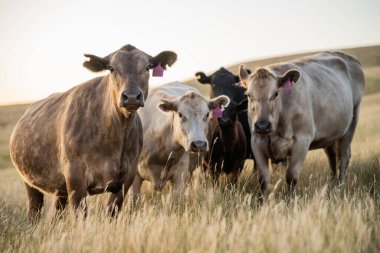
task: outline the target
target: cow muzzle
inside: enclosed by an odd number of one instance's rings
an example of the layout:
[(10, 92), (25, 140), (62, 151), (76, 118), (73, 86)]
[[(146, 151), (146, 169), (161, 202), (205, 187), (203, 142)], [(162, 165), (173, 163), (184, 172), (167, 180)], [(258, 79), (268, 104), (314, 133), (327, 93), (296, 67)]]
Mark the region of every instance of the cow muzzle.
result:
[(219, 124), (223, 126), (227, 126), (232, 124), (232, 123), (231, 119), (227, 118), (219, 118), (218, 121)]
[(144, 105), (144, 96), (142, 92), (137, 90), (124, 90), (122, 94), (120, 100), (120, 107), (124, 107), (125, 108), (129, 111), (135, 111), (141, 107), (145, 106)]
[(202, 152), (207, 151), (207, 143), (208, 142), (199, 140), (197, 141), (192, 141), (190, 145), (190, 151), (193, 152)]
[(254, 125), (254, 129), (257, 134), (260, 134), (265, 135), (270, 133), (272, 129), (272, 126), (270, 122), (268, 121), (257, 121)]

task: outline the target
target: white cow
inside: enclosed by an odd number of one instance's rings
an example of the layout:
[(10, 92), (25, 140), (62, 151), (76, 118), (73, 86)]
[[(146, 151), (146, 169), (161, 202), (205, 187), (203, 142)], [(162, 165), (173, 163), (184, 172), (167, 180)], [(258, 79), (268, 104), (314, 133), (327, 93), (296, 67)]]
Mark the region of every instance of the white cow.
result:
[(142, 182), (146, 180), (151, 182), (155, 190), (161, 190), (169, 179), (172, 183), (174, 193), (178, 194), (182, 188), (183, 183), (189, 173), (189, 152), (203, 152), (208, 150), (209, 146), (207, 139), (207, 135), (210, 111), (218, 107), (224, 107), (228, 105), (230, 99), (226, 96), (220, 96), (210, 100), (203, 97), (197, 89), (178, 82), (174, 82), (151, 90), (147, 99), (145, 106), (138, 111), (142, 121), (144, 136), (143, 149), (138, 168), (138, 172), (133, 183), (133, 194), (135, 202), (139, 195)]

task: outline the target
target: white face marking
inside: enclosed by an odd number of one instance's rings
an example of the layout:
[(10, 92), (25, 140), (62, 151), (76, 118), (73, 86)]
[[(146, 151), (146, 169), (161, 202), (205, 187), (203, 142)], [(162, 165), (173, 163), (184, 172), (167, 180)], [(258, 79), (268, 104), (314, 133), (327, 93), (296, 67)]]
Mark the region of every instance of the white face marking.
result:
[(248, 112), (252, 120), (252, 126), (258, 121), (269, 121), (274, 127), (278, 117), (278, 105), (277, 103), (278, 89), (276, 80), (273, 78), (268, 78), (260, 81), (250, 80), (249, 87), (247, 93), (248, 99), (249, 97)]
[(208, 102), (202, 97), (197, 96), (193, 98), (187, 98), (179, 102), (177, 111), (175, 115), (175, 120), (174, 125), (177, 139), (185, 149), (187, 151), (191, 151), (191, 143), (199, 141), (205, 142), (208, 149), (207, 135), (209, 114)]

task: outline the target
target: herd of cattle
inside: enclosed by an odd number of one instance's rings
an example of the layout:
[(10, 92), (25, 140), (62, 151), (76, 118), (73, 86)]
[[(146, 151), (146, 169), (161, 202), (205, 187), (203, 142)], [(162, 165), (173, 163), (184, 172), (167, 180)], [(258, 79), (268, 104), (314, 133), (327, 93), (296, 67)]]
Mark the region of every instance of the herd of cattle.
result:
[(124, 198), (131, 185), (135, 202), (143, 181), (150, 181), (156, 190), (162, 189), (169, 180), (173, 184), (173, 194), (180, 194), (185, 181), (192, 172), (199, 156), (203, 157), (203, 169), (210, 172), (214, 181), (218, 181), (219, 175), (225, 172), (236, 183), (246, 159), (254, 159), (254, 169), (258, 174), (260, 187), (259, 200), (263, 201), (269, 181), (269, 162), (286, 162), (286, 180), (291, 191), (296, 184), (308, 150), (323, 148), (327, 155), (334, 179), (343, 181), (351, 154), (350, 146), (358, 120), (359, 109), (364, 87), (364, 75), (359, 62), (353, 57), (341, 52), (325, 52), (283, 63), (279, 63), (256, 69), (253, 73), (241, 66), (237, 76), (223, 68), (208, 76), (202, 72), (195, 73), (199, 82), (211, 86), (210, 99), (203, 97), (197, 89), (178, 82), (170, 83), (148, 91), (149, 70), (165, 69), (176, 61), (177, 55), (170, 51), (165, 51), (153, 57), (129, 44), (105, 57), (85, 55), (89, 59), (82, 65), (94, 72), (109, 70), (109, 74), (96, 78), (74, 87), (66, 92), (54, 94), (31, 105), (16, 125), (11, 137), (10, 150), (13, 163), (24, 180), (28, 198), (28, 217), (37, 217), (43, 205), (44, 194), (53, 195), (56, 209), (63, 209), (68, 203), (75, 209), (84, 204), (83, 199), (88, 195), (111, 192), (108, 207), (109, 214), (113, 214), (122, 207)]

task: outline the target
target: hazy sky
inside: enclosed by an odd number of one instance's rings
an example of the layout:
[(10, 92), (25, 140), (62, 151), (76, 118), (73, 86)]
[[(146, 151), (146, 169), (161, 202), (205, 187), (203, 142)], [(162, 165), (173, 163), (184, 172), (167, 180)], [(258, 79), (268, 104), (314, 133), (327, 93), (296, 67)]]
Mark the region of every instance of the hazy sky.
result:
[(66, 90), (75, 85), (94, 77), (95, 75), (82, 67), (84, 59), (83, 52), (103, 56), (116, 50), (125, 44), (131, 44), (153, 56), (163, 50), (174, 50), (178, 55), (178, 61), (165, 74), (163, 78), (154, 77), (150, 79), (153, 86), (175, 80), (183, 80), (191, 77), (199, 70), (210, 71), (242, 61), (257, 58), (313, 50), (380, 44), (380, 0), (333, 0), (311, 1), (237, 0), (231, 1), (183, 0), (127, 1), (105, 0), (101, 1), (41, 0), (0, 0), (0, 104), (42, 99), (52, 93)]

